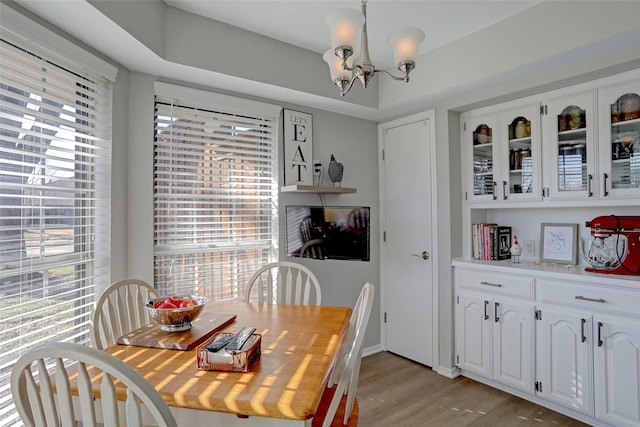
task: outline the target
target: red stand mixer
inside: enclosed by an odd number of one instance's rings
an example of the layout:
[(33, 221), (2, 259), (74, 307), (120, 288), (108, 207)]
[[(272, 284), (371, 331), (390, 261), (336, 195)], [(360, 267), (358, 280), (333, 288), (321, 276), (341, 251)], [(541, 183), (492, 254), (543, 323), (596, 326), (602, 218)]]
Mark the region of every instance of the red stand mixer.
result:
[(600, 216), (586, 222), (586, 226), (591, 228), (591, 240), (582, 238), (582, 252), (585, 259), (591, 266), (584, 269), (585, 271), (609, 274), (640, 275), (640, 216)]

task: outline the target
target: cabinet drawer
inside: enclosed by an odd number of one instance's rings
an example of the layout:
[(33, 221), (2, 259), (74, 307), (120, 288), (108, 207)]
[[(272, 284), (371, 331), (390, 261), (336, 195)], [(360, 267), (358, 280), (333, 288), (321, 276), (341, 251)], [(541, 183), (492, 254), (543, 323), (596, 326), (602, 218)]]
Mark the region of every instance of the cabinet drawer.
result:
[(475, 270), (456, 269), (457, 273), (458, 286), (462, 289), (467, 289), (486, 292), (492, 295), (511, 296), (528, 299), (534, 299), (534, 278), (525, 276), (502, 273), (498, 273)]
[(555, 303), (586, 309), (593, 311), (595, 310), (608, 313), (630, 315), (640, 317), (640, 287), (637, 292), (628, 290), (622, 290), (604, 286), (595, 286), (587, 284), (577, 283), (570, 283), (545, 279), (537, 279), (536, 284), (537, 299), (542, 302)]

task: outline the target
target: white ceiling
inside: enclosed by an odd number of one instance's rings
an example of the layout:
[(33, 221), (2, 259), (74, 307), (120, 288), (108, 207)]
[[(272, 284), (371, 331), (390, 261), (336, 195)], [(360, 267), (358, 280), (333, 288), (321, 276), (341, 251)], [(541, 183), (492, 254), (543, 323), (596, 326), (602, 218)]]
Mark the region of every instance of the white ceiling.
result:
[[(540, 0), (502, 0), (498, 1), (476, 0), (414, 0), (410, 1), (368, 0), (367, 5), (367, 27), (371, 57), (376, 67), (391, 70), (393, 62), (392, 53), (386, 40), (389, 33), (395, 29), (407, 26), (416, 26), (425, 32), (426, 38), (419, 48), (422, 54), (473, 33), (518, 13), (540, 2)], [(329, 47), (329, 32), (324, 23), (324, 16), (330, 11), (337, 8), (348, 8), (360, 10), (360, 0), (340, 1), (317, 1), (295, 0), (279, 1), (257, 0), (164, 0), (167, 4), (180, 9), (238, 27), (319, 53), (326, 51)]]

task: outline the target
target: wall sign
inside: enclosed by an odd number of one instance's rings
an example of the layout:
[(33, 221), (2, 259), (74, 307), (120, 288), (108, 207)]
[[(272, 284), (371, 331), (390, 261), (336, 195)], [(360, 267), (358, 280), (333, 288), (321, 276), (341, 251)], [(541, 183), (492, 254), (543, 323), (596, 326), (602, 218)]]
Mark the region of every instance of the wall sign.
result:
[(312, 143), (312, 117), (310, 114), (284, 109), (284, 145), (285, 185), (313, 185)]

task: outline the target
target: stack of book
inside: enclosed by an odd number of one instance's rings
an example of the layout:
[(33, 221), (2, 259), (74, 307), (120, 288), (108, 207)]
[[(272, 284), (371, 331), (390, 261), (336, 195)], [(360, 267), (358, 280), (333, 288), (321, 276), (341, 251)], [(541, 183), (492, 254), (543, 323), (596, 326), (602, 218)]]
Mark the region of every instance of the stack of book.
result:
[(511, 258), (510, 250), (512, 238), (512, 230), (510, 226), (500, 226), (494, 223), (478, 223), (472, 225), (472, 255), (474, 259), (485, 260), (502, 260)]

